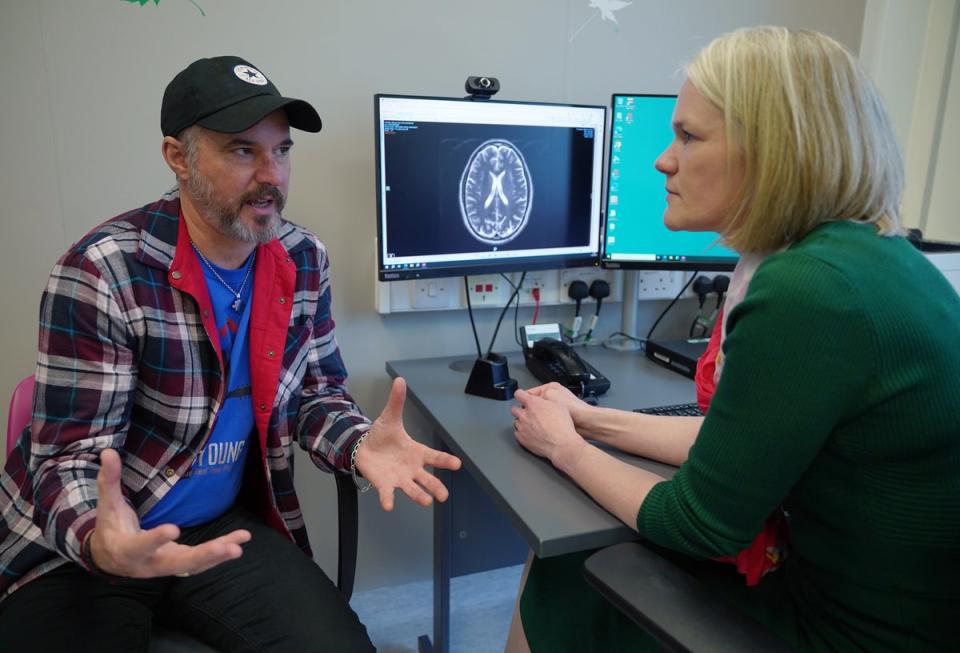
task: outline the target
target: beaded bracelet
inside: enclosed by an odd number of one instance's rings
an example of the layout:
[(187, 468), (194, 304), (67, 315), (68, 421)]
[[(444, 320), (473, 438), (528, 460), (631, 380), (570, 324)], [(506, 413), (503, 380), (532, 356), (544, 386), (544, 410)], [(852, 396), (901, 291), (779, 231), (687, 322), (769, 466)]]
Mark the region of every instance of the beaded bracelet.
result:
[(371, 431), (368, 430), (361, 435), (357, 440), (350, 454), (350, 464), (351, 474), (354, 484), (361, 493), (367, 492), (373, 485), (367, 480), (363, 478), (363, 484), (361, 484), (356, 465), (356, 456), (359, 448)]

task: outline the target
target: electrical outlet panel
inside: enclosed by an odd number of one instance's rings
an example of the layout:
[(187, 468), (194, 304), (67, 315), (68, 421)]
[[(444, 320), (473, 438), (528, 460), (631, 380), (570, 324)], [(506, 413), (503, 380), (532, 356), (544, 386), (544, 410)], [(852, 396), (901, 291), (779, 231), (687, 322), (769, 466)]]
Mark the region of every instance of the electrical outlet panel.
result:
[(469, 277), (469, 283), (468, 290), (470, 294), (470, 302), (473, 307), (492, 306), (501, 306), (505, 304), (511, 293), (512, 289), (505, 279), (499, 275), (478, 275)]
[(459, 307), (458, 278), (441, 278), (437, 279), (416, 280), (409, 283), (410, 293), (410, 306), (415, 310), (434, 309), (446, 309), (454, 307), (454, 297), (457, 301), (457, 307)]
[[(543, 294), (546, 287), (543, 270), (527, 274), (520, 289), (520, 305), (532, 305), (543, 302)], [(539, 295), (535, 298), (535, 292)]]
[[(525, 277), (519, 295), (521, 306), (531, 306), (538, 303), (542, 305), (558, 303), (558, 294), (557, 289), (559, 270), (539, 270), (527, 272)], [(513, 274), (513, 283), (519, 283), (521, 274)], [(535, 299), (534, 294), (535, 288), (539, 293), (539, 300)]]
[[(595, 267), (555, 270), (539, 270), (527, 272), (519, 297), (521, 306), (530, 307), (536, 303), (532, 291), (538, 287), (540, 295), (539, 304), (545, 306), (574, 303), (568, 296), (569, 284), (575, 280), (581, 280), (589, 286), (594, 280), (603, 279), (610, 285), (611, 293), (604, 303), (614, 303), (623, 301), (624, 274), (637, 274), (638, 300), (652, 300), (673, 299), (689, 278), (690, 272), (607, 270)], [(467, 308), (461, 277), (385, 282), (375, 281), (375, 307), (380, 314), (437, 310), (461, 310)], [(471, 305), (476, 309), (503, 308), (513, 292), (512, 284), (520, 283), (521, 272), (506, 274), (509, 281), (500, 274), (469, 276)], [(582, 311), (595, 301), (588, 297), (583, 300)], [(684, 297), (693, 296), (689, 288)]]
[(639, 300), (650, 299), (671, 299), (678, 294), (686, 281), (688, 273), (677, 271), (655, 270), (639, 271), (637, 283), (638, 289), (638, 296)]
[[(560, 281), (558, 291), (558, 303), (565, 304), (572, 304), (576, 302), (569, 297), (568, 289), (572, 281), (581, 280), (589, 287), (594, 280), (604, 280), (609, 284), (611, 292), (609, 297), (603, 301), (608, 302), (618, 302), (622, 300), (621, 279), (623, 274), (619, 271), (596, 268), (574, 268), (560, 271)], [(582, 303), (593, 302), (593, 298), (587, 296)]]

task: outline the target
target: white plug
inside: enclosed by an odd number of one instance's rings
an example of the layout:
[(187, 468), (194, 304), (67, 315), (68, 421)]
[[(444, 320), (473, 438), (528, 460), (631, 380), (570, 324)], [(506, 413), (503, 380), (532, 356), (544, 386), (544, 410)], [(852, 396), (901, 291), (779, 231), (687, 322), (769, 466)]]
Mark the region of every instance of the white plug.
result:
[(592, 332), (598, 321), (598, 315), (594, 314), (595, 315), (591, 316), (589, 326), (587, 330), (588, 333), (592, 333)]
[(575, 339), (578, 335), (582, 324), (582, 316), (577, 315), (574, 319), (572, 325), (570, 337)]

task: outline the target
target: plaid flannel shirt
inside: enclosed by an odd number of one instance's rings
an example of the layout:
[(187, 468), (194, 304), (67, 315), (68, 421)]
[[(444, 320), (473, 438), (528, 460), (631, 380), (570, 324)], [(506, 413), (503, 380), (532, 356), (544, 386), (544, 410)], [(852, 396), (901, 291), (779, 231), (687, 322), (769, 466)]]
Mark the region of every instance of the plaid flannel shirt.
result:
[[(82, 565), (81, 544), (95, 523), (99, 453), (107, 447), (117, 449), (123, 460), (122, 487), (127, 500), (140, 517), (147, 513), (188, 470), (210, 434), (225, 396), (224, 366), (206, 283), (180, 213), (179, 195), (174, 192), (154, 203), (102, 223), (73, 246), (54, 266), (41, 302), (39, 348), (32, 423), (21, 436), (0, 477), (0, 567), (0, 597), (70, 559)], [(326, 250), (312, 233), (284, 221), (278, 239), (258, 247), (250, 325), (250, 365), (260, 473), (247, 473), (241, 496), (271, 525), (311, 554), (293, 479), (293, 440), (297, 440), (321, 469), (349, 469), (349, 448), (370, 424), (345, 390), (346, 372), (334, 337)]]

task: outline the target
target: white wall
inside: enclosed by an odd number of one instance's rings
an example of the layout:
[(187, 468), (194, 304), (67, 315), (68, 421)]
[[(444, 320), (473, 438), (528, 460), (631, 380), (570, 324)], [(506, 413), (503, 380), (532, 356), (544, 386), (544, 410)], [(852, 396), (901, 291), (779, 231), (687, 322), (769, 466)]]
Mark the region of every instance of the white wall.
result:
[(875, 81), (885, 101), (903, 148), (907, 173), (903, 201), (903, 222), (910, 227), (920, 227), (928, 238), (960, 242), (960, 220), (957, 215), (957, 207), (960, 203), (960, 186), (956, 183), (960, 175), (960, 66), (957, 47), (957, 33), (960, 22), (960, 3), (956, 0), (867, 0), (860, 54), (862, 63)]
[(953, 22), (946, 25), (951, 28), (950, 45), (945, 49), (947, 68), (944, 75), (940, 93), (939, 137), (934, 139), (931, 149), (932, 166), (927, 179), (928, 194), (924, 198), (925, 233), (933, 238), (960, 242), (960, 143), (960, 48), (958, 34), (960, 27), (960, 3), (953, 1)]
[[(372, 415), (380, 411), (388, 389), (384, 360), (470, 352), (473, 343), (465, 316), (457, 312), (379, 316), (372, 310), (375, 215), (372, 94), (380, 92), (459, 96), (467, 74), (494, 75), (502, 81), (501, 98), (606, 104), (612, 92), (674, 92), (680, 87), (679, 67), (712, 37), (739, 26), (771, 22), (826, 31), (857, 52), (863, 28), (864, 0), (728, 0), (635, 1), (616, 13), (619, 25), (600, 19), (585, 0), (388, 0), (300, 2), (289, 0), (196, 0), (206, 13), (205, 18), (189, 0), (163, 0), (143, 6), (120, 0), (1, 0), (0, 5), (0, 191), (5, 209), (0, 228), (0, 303), (6, 312), (0, 340), (0, 397), (7, 397), (18, 379), (32, 371), (35, 359), (38, 300), (50, 267), (63, 250), (98, 221), (157, 198), (173, 182), (160, 157), (159, 105), (164, 86), (179, 69), (200, 56), (238, 53), (262, 68), (286, 94), (311, 100), (324, 118), (320, 135), (296, 134), (288, 216), (316, 231), (332, 251), (334, 312), (354, 394)], [(430, 513), (401, 500), (394, 514), (381, 514), (371, 493), (362, 498), (359, 589), (430, 576)], [(301, 462), (298, 483), (319, 561), (330, 570), (337, 560), (331, 532), (332, 484)], [(618, 329), (619, 315), (608, 309), (597, 331), (604, 334)], [(638, 323), (648, 326), (663, 304), (642, 304)], [(495, 315), (485, 310), (477, 326), (489, 337)], [(545, 310), (544, 319), (569, 319), (569, 310)], [(511, 349), (509, 330), (503, 330), (497, 349)], [(423, 434), (423, 423), (411, 414), (411, 429)], [(678, 332), (684, 320), (675, 318), (671, 328)]]

